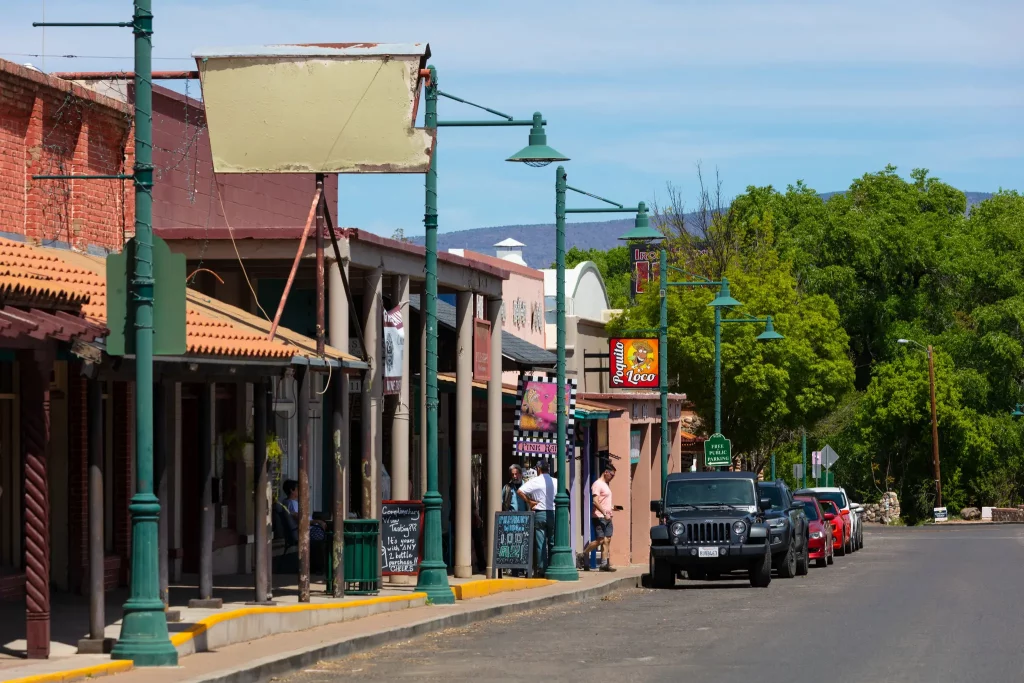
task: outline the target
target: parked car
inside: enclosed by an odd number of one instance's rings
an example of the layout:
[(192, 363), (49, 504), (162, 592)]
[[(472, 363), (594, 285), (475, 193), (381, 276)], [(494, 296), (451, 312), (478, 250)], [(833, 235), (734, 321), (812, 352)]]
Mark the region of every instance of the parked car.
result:
[(797, 575), (807, 575), (809, 565), (808, 536), (808, 521), (802, 504), (795, 504), (793, 497), (785, 482), (779, 480), (758, 482), (759, 498), (768, 498), (771, 502), (771, 508), (765, 511), (765, 519), (769, 528), (772, 563), (781, 578), (792, 578)]
[(851, 514), (856, 516), (855, 523), (856, 530), (855, 535), (855, 549), (858, 550), (864, 548), (864, 542), (863, 538), (864, 532), (864, 515), (865, 511), (863, 507), (860, 503), (855, 503), (851, 502), (850, 505), (852, 512)]
[(841, 515), (837, 504), (833, 501), (825, 499), (818, 499), (819, 504), (824, 512), (826, 519), (833, 525), (833, 533), (834, 553), (839, 556), (845, 556), (851, 533), (851, 525), (848, 518)]
[(821, 500), (831, 500), (836, 504), (840, 514), (848, 519), (851, 527), (851, 532), (847, 538), (847, 543), (845, 547), (845, 552), (853, 552), (858, 548), (854, 542), (860, 530), (858, 516), (852, 513), (848, 497), (844, 489), (840, 487), (815, 487), (798, 490), (796, 495), (811, 495)]
[(752, 587), (767, 587), (771, 580), (771, 554), (764, 514), (771, 506), (771, 500), (758, 498), (757, 475), (746, 472), (682, 472), (668, 475), (664, 500), (651, 501), (651, 511), (658, 515), (659, 523), (650, 529), (651, 545), (649, 559), (651, 585), (656, 588), (668, 588), (674, 585), (677, 572), (686, 571), (689, 578), (698, 579), (739, 570), (745, 571)]
[(815, 498), (808, 496), (798, 496), (793, 500), (803, 504), (805, 514), (808, 520), (808, 542), (809, 558), (815, 560), (816, 567), (825, 567), (833, 563), (834, 559), (833, 528), (832, 522), (835, 518), (833, 514), (826, 515), (821, 506)]

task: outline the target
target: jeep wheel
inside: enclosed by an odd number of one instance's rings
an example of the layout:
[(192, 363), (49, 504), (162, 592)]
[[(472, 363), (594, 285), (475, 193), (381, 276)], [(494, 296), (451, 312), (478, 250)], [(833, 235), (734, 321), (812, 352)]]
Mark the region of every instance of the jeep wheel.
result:
[(675, 583), (675, 575), (673, 569), (668, 562), (655, 560), (652, 552), (650, 555), (649, 568), (652, 587), (658, 589), (672, 588)]
[(751, 587), (767, 587), (771, 581), (771, 554), (766, 550), (762, 559), (754, 560), (748, 571), (749, 575), (749, 582)]
[(797, 562), (797, 575), (801, 576), (805, 576), (808, 574), (810, 561), (809, 556), (809, 550), (805, 544), (805, 546)]
[(795, 550), (791, 541), (790, 545), (786, 552), (782, 557), (778, 567), (778, 573), (780, 578), (793, 578), (797, 572), (797, 560)]

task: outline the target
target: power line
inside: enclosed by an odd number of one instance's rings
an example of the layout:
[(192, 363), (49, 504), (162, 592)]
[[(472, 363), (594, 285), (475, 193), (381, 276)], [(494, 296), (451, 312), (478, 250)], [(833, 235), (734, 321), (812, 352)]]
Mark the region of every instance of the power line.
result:
[[(0, 54), (11, 57), (51, 57), (55, 59), (135, 59), (132, 55), (118, 57), (106, 55), (92, 54), (34, 54), (30, 52), (0, 52)], [(161, 59), (167, 61), (191, 61), (192, 57), (152, 57), (155, 59)]]

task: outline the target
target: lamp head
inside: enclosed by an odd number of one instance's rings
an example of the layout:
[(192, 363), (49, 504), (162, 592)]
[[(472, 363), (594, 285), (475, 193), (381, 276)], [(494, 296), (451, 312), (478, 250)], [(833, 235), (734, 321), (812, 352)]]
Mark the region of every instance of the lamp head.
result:
[(533, 114), (533, 122), (529, 135), (529, 145), (506, 160), (512, 162), (521, 162), (532, 167), (542, 167), (554, 162), (569, 161), (567, 157), (547, 145), (547, 141), (543, 117), (539, 111)]
[(639, 202), (634, 224), (634, 228), (618, 238), (619, 240), (628, 241), (640, 241), (649, 242), (662, 241), (665, 235), (650, 227), (649, 214), (645, 202)]
[(772, 317), (768, 315), (765, 331), (756, 337), (760, 341), (778, 340), (786, 338), (783, 335), (775, 331)]
[(723, 276), (721, 286), (718, 295), (708, 306), (718, 308), (726, 308), (743, 305), (740, 302), (731, 297), (730, 293), (728, 280)]
[(1024, 407), (1024, 405), (1017, 403), (1015, 407), (1014, 411), (1011, 412), (1011, 416), (1015, 418), (1019, 418), (1024, 416), (1024, 411), (1022, 411), (1022, 407)]

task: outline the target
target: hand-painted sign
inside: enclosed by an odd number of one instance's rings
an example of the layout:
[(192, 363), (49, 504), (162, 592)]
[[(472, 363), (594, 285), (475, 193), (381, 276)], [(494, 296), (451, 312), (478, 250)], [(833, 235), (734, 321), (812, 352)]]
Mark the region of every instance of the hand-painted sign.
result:
[(659, 376), (658, 339), (611, 338), (609, 342), (610, 350), (610, 386), (617, 388), (659, 388)]
[(474, 319), (473, 359), (473, 381), (486, 382), (490, 380), (490, 322), (486, 320)]
[(659, 252), (646, 246), (633, 246), (630, 253), (633, 271), (633, 294), (640, 294), (645, 292), (647, 283), (657, 278), (659, 274)]

